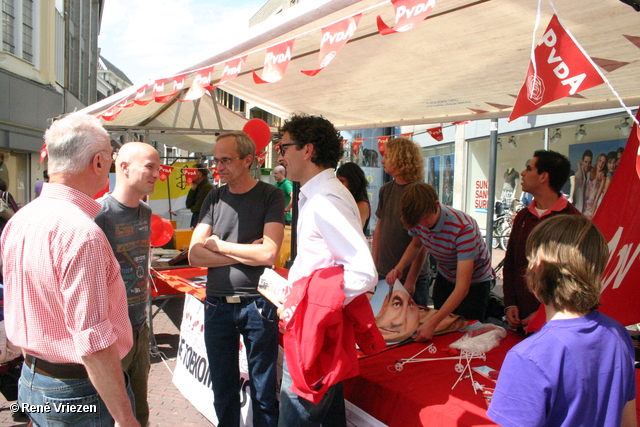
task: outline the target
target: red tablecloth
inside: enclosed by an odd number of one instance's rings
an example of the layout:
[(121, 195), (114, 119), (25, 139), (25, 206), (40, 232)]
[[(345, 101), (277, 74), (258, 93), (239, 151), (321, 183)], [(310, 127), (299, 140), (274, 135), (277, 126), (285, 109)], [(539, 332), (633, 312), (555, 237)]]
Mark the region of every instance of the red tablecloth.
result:
[[(345, 398), (354, 404), (390, 427), (437, 426), (496, 426), (486, 415), (487, 405), (481, 393), (474, 394), (470, 379), (463, 380), (451, 391), (460, 374), (453, 370), (458, 360), (448, 360), (428, 362), (406, 363), (401, 372), (395, 372), (393, 367), (398, 359), (410, 358), (428, 345), (413, 343), (360, 359), (360, 376), (344, 381)], [(486, 366), (499, 370), (508, 350), (523, 339), (510, 331), (507, 336), (502, 340), (499, 346), (486, 354), (486, 361), (475, 359), (471, 362), (471, 367)], [(433, 342), (439, 351), (432, 355), (425, 351), (418, 358), (446, 357), (451, 356), (441, 350), (461, 337), (463, 333), (454, 333), (434, 338)], [(496, 383), (478, 375), (474, 375), (475, 380), (488, 387), (494, 388)]]

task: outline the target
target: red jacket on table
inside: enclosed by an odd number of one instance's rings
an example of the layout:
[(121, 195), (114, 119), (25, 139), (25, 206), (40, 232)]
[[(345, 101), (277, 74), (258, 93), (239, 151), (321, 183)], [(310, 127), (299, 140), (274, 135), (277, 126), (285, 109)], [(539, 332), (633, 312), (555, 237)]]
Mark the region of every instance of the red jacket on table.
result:
[(343, 307), (345, 296), (342, 289), (343, 280), (343, 268), (339, 266), (316, 270), (309, 276), (294, 282), (284, 306), (284, 318), (283, 322), (285, 330), (283, 343), (285, 355), (293, 384), (291, 390), (299, 396), (316, 404), (320, 401), (329, 388), (343, 380), (359, 374), (356, 343), (365, 354), (374, 354), (385, 348), (386, 343), (375, 323), (375, 319), (370, 303), (364, 294), (357, 296), (348, 306)]

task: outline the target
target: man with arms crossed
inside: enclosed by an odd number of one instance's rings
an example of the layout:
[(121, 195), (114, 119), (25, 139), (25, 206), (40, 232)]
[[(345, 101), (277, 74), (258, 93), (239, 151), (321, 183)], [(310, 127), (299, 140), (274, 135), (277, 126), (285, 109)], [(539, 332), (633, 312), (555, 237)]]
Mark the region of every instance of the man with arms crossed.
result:
[(278, 354), (278, 331), (276, 307), (256, 290), (265, 266), (273, 266), (284, 236), (284, 193), (274, 186), (252, 178), (250, 171), (255, 159), (255, 143), (243, 132), (230, 132), (218, 136), (213, 152), (221, 182), (228, 184), (210, 192), (203, 204), (204, 213), (193, 233), (188, 259), (192, 266), (208, 267), (207, 294), (205, 305), (205, 341), (211, 374), (215, 408), (219, 427), (238, 427), (240, 420), (240, 405), (239, 338), (242, 334), (247, 354), (254, 426), (276, 426), (278, 418), (276, 363)]
[[(340, 265), (344, 267), (344, 289), (346, 305), (357, 296), (374, 287), (377, 281), (377, 272), (363, 234), (359, 211), (351, 193), (335, 176), (335, 169), (342, 154), (341, 137), (332, 124), (321, 116), (293, 115), (280, 130), (283, 137), (280, 147), (279, 162), (284, 164), (291, 179), (300, 183), (298, 235), (297, 256), (289, 272), (288, 281), (292, 283), (311, 274), (317, 269)], [(280, 417), (279, 426), (346, 426), (346, 419), (342, 383), (332, 385), (317, 405), (298, 396), (290, 390), (292, 383), (290, 375), (285, 363), (280, 398)]]
[(160, 159), (158, 153), (151, 145), (138, 142), (129, 142), (121, 147), (116, 158), (116, 182), (114, 191), (98, 200), (102, 207), (95, 220), (105, 233), (118, 262), (127, 293), (129, 309), (129, 317), (133, 331), (133, 347), (122, 362), (123, 368), (130, 378), (136, 406), (136, 417), (142, 426), (146, 426), (149, 418), (149, 408), (147, 400), (148, 377), (150, 366), (150, 352), (149, 329), (147, 322), (147, 309), (149, 298), (148, 270), (149, 266), (151, 209), (141, 198), (152, 193), (159, 174)]
[(534, 152), (534, 156), (522, 172), (521, 186), (523, 191), (533, 195), (533, 202), (526, 208), (521, 210), (514, 220), (505, 257), (503, 286), (506, 317), (511, 329), (526, 328), (538, 309), (540, 302), (527, 286), (525, 275), (528, 264), (526, 256), (526, 242), (529, 235), (535, 226), (546, 219), (559, 214), (581, 214), (561, 193), (561, 189), (569, 178), (570, 172), (570, 161), (563, 155), (553, 151), (539, 150)]
[(40, 196), (17, 212), (5, 228), (2, 238), (5, 286), (5, 314), (8, 339), (26, 353), (19, 386), (19, 403), (43, 406), (47, 398), (88, 412), (56, 411), (56, 405), (49, 405), (51, 412), (28, 412), (35, 425), (46, 426), (63, 420), (70, 425), (108, 425), (114, 421), (120, 426), (139, 426), (133, 412), (121, 363), (132, 346), (131, 327), (127, 312), (127, 301), (118, 263), (103, 232), (93, 221), (101, 206), (91, 198), (105, 185), (113, 159), (109, 136), (95, 117), (74, 113), (54, 122), (44, 135), (48, 153), (50, 182), (45, 184)]

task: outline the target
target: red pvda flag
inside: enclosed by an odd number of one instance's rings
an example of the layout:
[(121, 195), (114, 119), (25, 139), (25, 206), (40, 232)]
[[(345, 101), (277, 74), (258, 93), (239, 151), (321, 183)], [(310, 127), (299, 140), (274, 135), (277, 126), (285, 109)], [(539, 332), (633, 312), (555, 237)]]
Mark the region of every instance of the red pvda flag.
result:
[(378, 138), (378, 149), (380, 153), (380, 155), (384, 156), (386, 151), (386, 145), (389, 140), (390, 140), (391, 136), (381, 136), (379, 137)]
[(276, 45), (267, 48), (263, 67), (262, 77), (259, 77), (253, 69), (253, 76), (254, 82), (258, 84), (269, 83), (275, 83), (282, 79), (285, 73), (292, 56), (292, 51), (295, 38)]
[(174, 167), (166, 165), (160, 165), (159, 170), (159, 177), (160, 181), (165, 181), (169, 176), (174, 168)]
[(182, 102), (191, 101), (199, 99), (206, 93), (207, 93), (211, 86), (210, 85), (211, 75), (213, 71), (214, 67), (213, 65), (197, 70), (195, 78), (186, 94), (185, 93), (184, 99), (178, 99)]
[(356, 140), (355, 138), (352, 144), (352, 148), (354, 155), (357, 155), (357, 152), (359, 148), (365, 139), (366, 138), (357, 138)]
[(198, 170), (197, 168), (183, 168), (182, 170), (185, 177), (186, 183), (187, 185), (191, 185), (195, 177)]
[(439, 127), (431, 128), (432, 129), (427, 129), (428, 134), (434, 139), (438, 141), (443, 141), (442, 127), (440, 125)]
[[(173, 83), (173, 89), (171, 93), (166, 95), (155, 95), (155, 102), (160, 103), (165, 103), (172, 99), (183, 87), (186, 79), (187, 73), (178, 75), (172, 77)], [(164, 82), (163, 85), (164, 88)]]
[(404, 32), (409, 30), (420, 24), (424, 20), (426, 19), (436, 5), (436, 0), (391, 0), (395, 11), (395, 23), (394, 28), (390, 28), (385, 24), (380, 15), (377, 16), (377, 22), (378, 30), (381, 35), (386, 35), (398, 32)]
[(593, 63), (567, 29), (561, 24), (556, 15), (553, 15), (542, 39), (534, 51), (536, 70), (534, 71), (533, 63), (530, 62), (525, 81), (519, 93), (509, 120), (510, 121), (527, 114), (551, 102), (604, 83), (603, 79)]
[(320, 51), (319, 56), (319, 68), (314, 70), (302, 70), (301, 72), (309, 76), (315, 76), (326, 67), (348, 41), (354, 34), (358, 26), (362, 14), (357, 14), (322, 28), (322, 34)]
[(629, 138), (619, 165), (593, 219), (594, 223), (606, 238), (610, 251), (609, 260), (603, 276), (603, 288), (599, 310), (624, 325), (640, 323), (640, 263), (638, 257), (640, 253), (640, 197), (640, 178), (636, 170), (638, 159), (639, 138), (637, 124), (634, 128)]
[(245, 56), (226, 61), (223, 70), (222, 75), (220, 79), (212, 88), (216, 88), (231, 80), (235, 79), (241, 71), (243, 66), (247, 58), (247, 54)]

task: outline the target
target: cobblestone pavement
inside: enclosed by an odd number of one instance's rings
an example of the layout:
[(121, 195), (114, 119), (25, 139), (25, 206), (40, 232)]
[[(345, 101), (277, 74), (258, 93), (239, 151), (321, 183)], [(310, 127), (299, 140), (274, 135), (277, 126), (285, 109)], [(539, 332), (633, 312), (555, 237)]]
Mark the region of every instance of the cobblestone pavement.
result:
[[(169, 360), (164, 360), (160, 357), (152, 357), (149, 384), (150, 426), (179, 426), (183, 427), (202, 426), (212, 426), (210, 422), (194, 408), (192, 404), (184, 398), (174, 385), (172, 381), (172, 372), (176, 364), (175, 359), (177, 352), (179, 340), (179, 326), (182, 318), (183, 298), (175, 298), (168, 301), (165, 307), (157, 313), (153, 323), (154, 330), (159, 349)], [(28, 426), (27, 418), (14, 418), (9, 406), (16, 401), (7, 402), (4, 396), (0, 394), (0, 426)], [(153, 312), (159, 304), (155, 301)]]

